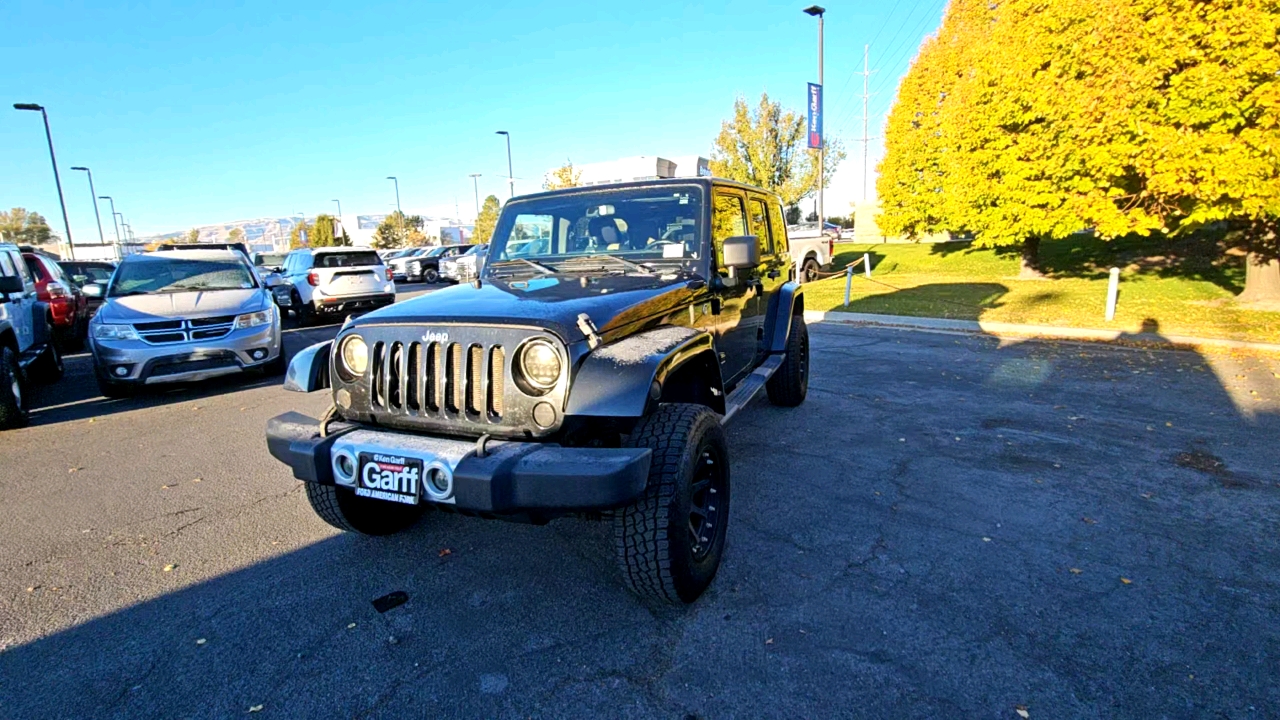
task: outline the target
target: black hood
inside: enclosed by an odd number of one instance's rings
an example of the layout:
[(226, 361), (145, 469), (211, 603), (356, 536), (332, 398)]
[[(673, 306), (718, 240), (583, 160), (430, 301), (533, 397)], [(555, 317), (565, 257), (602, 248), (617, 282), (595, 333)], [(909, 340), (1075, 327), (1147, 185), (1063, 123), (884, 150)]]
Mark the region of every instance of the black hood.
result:
[(578, 328), (578, 315), (586, 313), (602, 335), (608, 336), (633, 324), (667, 315), (695, 303), (705, 290), (705, 281), (698, 276), (682, 273), (662, 276), (634, 275), (582, 276), (578, 275), (537, 276), (523, 278), (484, 280), (478, 289), (468, 282), (389, 306), (359, 318), (353, 325), (388, 323), (458, 323), (535, 325), (547, 328), (568, 342), (580, 341), (584, 335)]

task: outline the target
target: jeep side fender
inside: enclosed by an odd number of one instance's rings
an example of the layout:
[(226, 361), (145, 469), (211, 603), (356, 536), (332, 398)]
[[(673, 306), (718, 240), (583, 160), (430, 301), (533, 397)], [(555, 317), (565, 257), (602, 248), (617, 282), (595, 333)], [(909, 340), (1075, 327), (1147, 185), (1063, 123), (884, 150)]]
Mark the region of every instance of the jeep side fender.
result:
[(32, 308), (33, 347), (37, 347), (52, 343), (52, 327), (49, 320), (50, 312), (48, 303), (42, 302), (36, 302)]
[(792, 319), (797, 312), (802, 313), (804, 308), (803, 295), (803, 285), (794, 281), (788, 281), (770, 299), (764, 334), (765, 349), (767, 353), (776, 353), (785, 352), (790, 331)]
[(705, 401), (714, 411), (724, 414), (723, 387), (712, 336), (705, 331), (676, 326), (667, 326), (637, 334), (598, 348), (586, 356), (577, 372), (571, 387), (566, 409), (566, 416), (627, 417), (643, 417), (652, 403), (662, 398), (668, 380), (684, 374), (679, 372), (683, 367), (687, 372), (699, 362), (708, 363), (698, 368), (699, 378), (706, 378), (707, 391)]
[(308, 393), (331, 387), (329, 371), (330, 358), (333, 342), (327, 341), (312, 345), (296, 353), (290, 362), (283, 385), (285, 390)]

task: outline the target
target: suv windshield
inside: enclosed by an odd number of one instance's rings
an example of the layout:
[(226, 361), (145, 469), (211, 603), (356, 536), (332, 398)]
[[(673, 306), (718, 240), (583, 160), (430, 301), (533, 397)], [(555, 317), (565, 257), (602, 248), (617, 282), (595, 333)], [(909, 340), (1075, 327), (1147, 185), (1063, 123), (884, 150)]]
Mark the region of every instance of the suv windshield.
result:
[(257, 284), (245, 263), (230, 259), (166, 258), (155, 254), (136, 260), (123, 262), (117, 271), (109, 291), (111, 296), (246, 289), (255, 288)]
[(645, 272), (653, 270), (696, 269), (703, 251), (700, 224), (703, 201), (703, 190), (697, 186), (667, 186), (578, 193), (522, 201), (503, 214), (488, 251), (488, 272), (493, 273), (547, 271), (563, 272), (608, 270), (618, 272)]
[(366, 266), (383, 264), (376, 252), (369, 250), (317, 253), (314, 257), (314, 268), (333, 268)]
[(262, 253), (257, 255), (254, 263), (258, 268), (269, 267), (278, 267), (284, 264), (285, 254), (281, 253), (275, 254)]

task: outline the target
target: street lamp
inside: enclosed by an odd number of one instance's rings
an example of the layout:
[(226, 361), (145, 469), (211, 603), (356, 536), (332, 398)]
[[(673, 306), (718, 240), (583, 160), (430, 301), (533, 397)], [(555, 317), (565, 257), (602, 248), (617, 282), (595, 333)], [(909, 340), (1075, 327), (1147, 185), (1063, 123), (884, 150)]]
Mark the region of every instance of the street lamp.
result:
[(87, 173), (91, 194), (91, 198), (95, 211), (95, 218), (97, 222), (98, 230), (100, 238), (100, 245), (106, 245), (103, 235), (96, 193), (93, 183), (91, 170), (87, 167), (75, 166), (70, 169), (77, 171), (83, 171)]
[(395, 186), (396, 202), (397, 212), (399, 216), (400, 229), (401, 233), (401, 242), (405, 242), (404, 216), (401, 209), (399, 192), (398, 187), (398, 179), (394, 176), (388, 176), (387, 179), (392, 180)]
[(58, 172), (50, 128), (45, 108), (39, 104), (29, 103), (16, 103), (12, 106), (17, 110), (32, 111), (39, 111), (42, 116), (46, 133), (60, 204), (64, 221), (64, 226), (67, 236), (68, 251), (70, 259), (74, 260), (74, 250), (71, 232)]
[(332, 200), (337, 204), (338, 213), (338, 217), (341, 218), (342, 214), (340, 200), (336, 199)]
[[(825, 219), (823, 202), (824, 198), (825, 152), (825, 132), (820, 141), (818, 157), (818, 191), (817, 208), (819, 237), (821, 238), (824, 231), (824, 225)], [(823, 68), (824, 53), (823, 48), (823, 30), (825, 9), (816, 5), (803, 9), (806, 14), (818, 18), (818, 86), (824, 89)], [(824, 108), (819, 108), (820, 112)]]
[(507, 153), (508, 157), (509, 177), (510, 195), (514, 198), (514, 181), (512, 167), (510, 132), (503, 130), (505, 131), (496, 131), (495, 134), (506, 136)]
[(473, 179), (473, 185), (475, 193), (475, 209), (477, 219), (480, 211), (480, 205), (478, 195), (478, 178), (482, 174), (476, 173), (468, 175)]
[(108, 200), (110, 204), (114, 230), (117, 246), (120, 242), (119, 226), (116, 222), (116, 215), (119, 214), (115, 212), (113, 198), (110, 196), (98, 196), (99, 200), (104, 199)]

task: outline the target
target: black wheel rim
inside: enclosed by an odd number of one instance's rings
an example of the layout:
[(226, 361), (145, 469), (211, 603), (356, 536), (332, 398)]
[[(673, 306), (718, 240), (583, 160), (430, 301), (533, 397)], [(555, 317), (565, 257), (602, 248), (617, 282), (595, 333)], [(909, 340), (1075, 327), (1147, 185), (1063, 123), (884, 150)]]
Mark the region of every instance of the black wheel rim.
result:
[(700, 455), (692, 478), (688, 529), (693, 559), (698, 562), (704, 560), (716, 544), (716, 533), (722, 531), (725, 492), (724, 475), (724, 465), (718, 452), (713, 448), (707, 448)]

